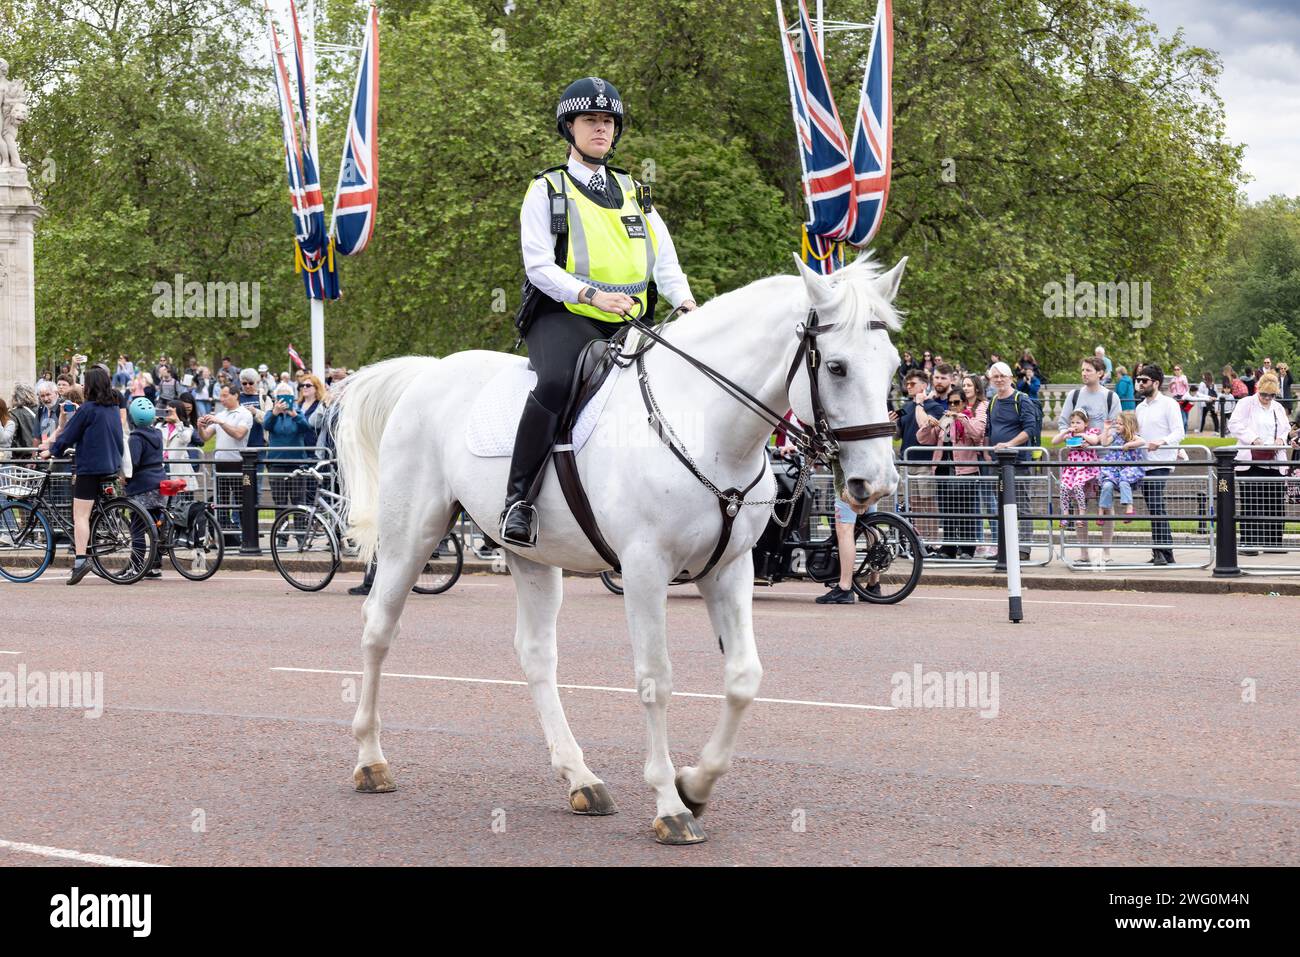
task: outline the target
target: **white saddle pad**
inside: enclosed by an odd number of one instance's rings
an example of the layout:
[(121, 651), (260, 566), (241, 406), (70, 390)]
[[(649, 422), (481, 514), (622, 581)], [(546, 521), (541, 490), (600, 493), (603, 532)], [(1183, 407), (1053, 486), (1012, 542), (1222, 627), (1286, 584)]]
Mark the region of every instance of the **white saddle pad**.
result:
[[(527, 396), (536, 384), (537, 374), (522, 363), (504, 369), (485, 384), (474, 401), (466, 434), (468, 448), (476, 457), (512, 456), (516, 434)], [(580, 412), (574, 427), (573, 441), (575, 452), (580, 451), (593, 432), (602, 411), (622, 370), (615, 367), (597, 392)]]

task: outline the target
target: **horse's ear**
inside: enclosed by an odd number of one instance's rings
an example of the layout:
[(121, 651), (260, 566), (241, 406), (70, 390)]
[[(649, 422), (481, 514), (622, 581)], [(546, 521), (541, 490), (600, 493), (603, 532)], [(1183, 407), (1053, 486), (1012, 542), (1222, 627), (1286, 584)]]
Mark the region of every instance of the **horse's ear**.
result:
[(828, 307), (838, 298), (833, 287), (826, 281), (826, 277), (811, 269), (798, 254), (793, 254), (799, 268), (801, 276), (813, 307), (824, 310)]
[(891, 270), (876, 279), (877, 289), (886, 301), (893, 302), (897, 295), (908, 258), (904, 256)]

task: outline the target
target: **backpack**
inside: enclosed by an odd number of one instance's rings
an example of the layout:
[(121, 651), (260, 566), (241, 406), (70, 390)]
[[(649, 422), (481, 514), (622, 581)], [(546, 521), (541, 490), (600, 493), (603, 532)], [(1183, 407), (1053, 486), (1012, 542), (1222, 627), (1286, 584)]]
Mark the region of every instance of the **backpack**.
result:
[[(1043, 413), (1041, 404), (1018, 390), (1013, 393), (1016, 410), (1019, 416), (1021, 398), (1032, 404), (1034, 413), (1034, 428), (1029, 432), (1027, 445), (1033, 447), (1041, 445)], [(990, 400), (988, 414), (991, 420), (993, 409), (998, 398), (996, 395)]]
[[(1118, 403), (1118, 398), (1113, 390), (1108, 390), (1107, 417), (1111, 419), (1113, 407)], [(1069, 401), (1070, 407), (1072, 411), (1078, 408), (1078, 397), (1083, 389), (1076, 389), (1071, 393)], [(1040, 408), (1039, 415), (1039, 420), (1041, 425), (1042, 413)]]

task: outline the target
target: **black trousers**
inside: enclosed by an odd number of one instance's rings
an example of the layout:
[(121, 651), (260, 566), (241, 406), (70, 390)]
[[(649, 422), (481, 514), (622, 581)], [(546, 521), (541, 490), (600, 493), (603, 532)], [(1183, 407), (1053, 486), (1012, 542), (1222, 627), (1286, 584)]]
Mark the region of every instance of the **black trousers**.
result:
[(561, 413), (572, 387), (576, 362), (583, 348), (591, 341), (610, 338), (622, 328), (622, 322), (603, 322), (570, 312), (561, 305), (548, 300), (539, 310), (525, 338), (531, 363), (539, 378), (532, 394), (537, 402), (556, 415)]
[[(1167, 514), (1165, 503), (1165, 484), (1172, 471), (1171, 467), (1146, 469), (1142, 482), (1142, 493), (1151, 516), (1163, 516)], [(1153, 553), (1158, 552), (1162, 553), (1166, 559), (1172, 561), (1172, 537), (1170, 524), (1167, 519), (1152, 518), (1150, 523), (1153, 543)]]
[[(1239, 519), (1240, 541), (1243, 546), (1274, 548), (1281, 547), (1284, 526), (1285, 502), (1285, 481), (1277, 469), (1253, 465), (1237, 473), (1241, 521)], [(1256, 481), (1239, 481), (1246, 477), (1252, 478)]]

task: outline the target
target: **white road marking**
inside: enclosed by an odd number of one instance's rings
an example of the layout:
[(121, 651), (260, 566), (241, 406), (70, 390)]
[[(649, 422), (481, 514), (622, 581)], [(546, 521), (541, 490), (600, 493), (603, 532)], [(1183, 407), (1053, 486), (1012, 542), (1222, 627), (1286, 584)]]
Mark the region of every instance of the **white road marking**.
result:
[[(527, 687), (527, 682), (520, 680), (395, 673), (381, 673), (381, 677), (516, 686)], [(764, 698), (754, 698), (755, 702), (856, 710), (893, 711), (894, 707), (850, 703), (828, 702), (794, 699)], [(324, 674), (348, 676), (362, 676), (363, 672), (355, 671), (286, 667), (272, 667), (272, 671), (314, 674)], [(566, 684), (557, 684), (559, 689), (598, 691), (637, 694), (638, 690), (631, 688)], [(725, 696), (718, 694), (673, 691), (673, 697), (695, 698), (723, 700)]]
[[(1024, 604), (1078, 605), (1093, 607), (1113, 607), (1163, 609), (1174, 609), (1176, 605), (1085, 601), (1024, 599)], [(934, 596), (916, 595), (912, 597), (917, 600), (992, 602), (1005, 604), (1007, 597), (991, 598), (981, 598), (958, 596)]]
[(156, 864), (95, 854), (89, 854), (78, 851), (4, 840), (0, 840), (0, 850), (5, 849), (23, 853), (29, 853), (45, 857), (69, 860), (83, 863), (119, 867), (161, 867), (166, 866)]
[(20, 655), (23, 653), (19, 651), (6, 651), (0, 650), (0, 655)]

